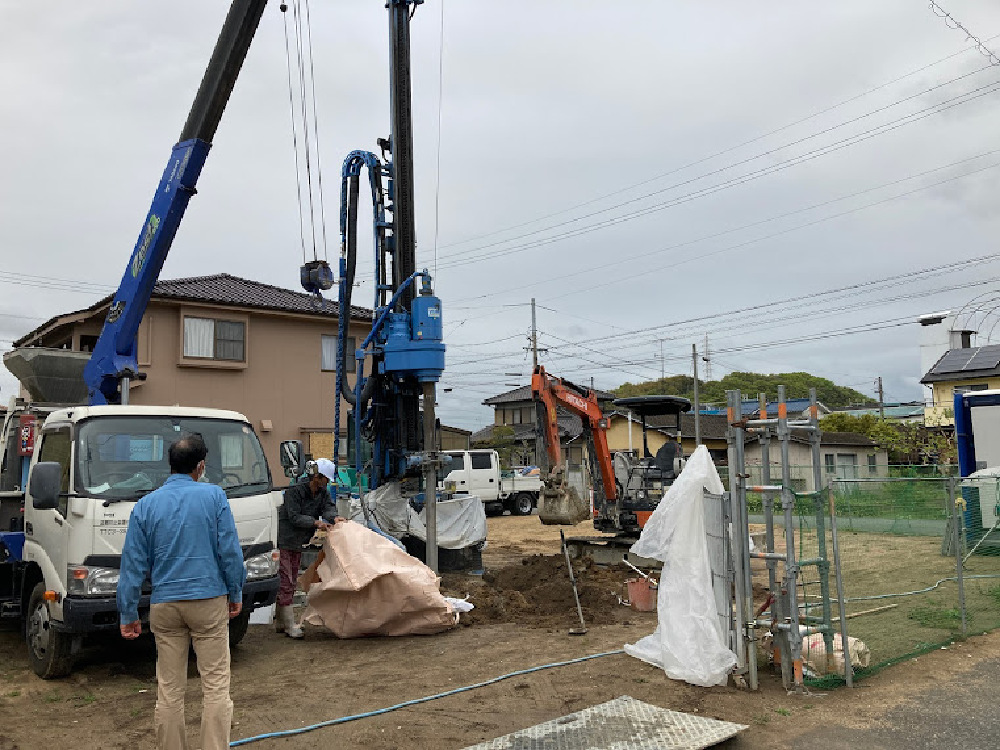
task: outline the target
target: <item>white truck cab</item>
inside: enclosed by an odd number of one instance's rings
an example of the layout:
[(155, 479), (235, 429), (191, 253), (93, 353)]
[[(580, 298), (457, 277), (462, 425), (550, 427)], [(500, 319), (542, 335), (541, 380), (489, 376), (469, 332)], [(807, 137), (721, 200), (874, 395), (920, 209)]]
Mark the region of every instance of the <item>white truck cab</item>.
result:
[(487, 515), (500, 515), (507, 509), (514, 515), (529, 515), (537, 504), (542, 482), (539, 476), (521, 476), (515, 471), (501, 470), (498, 452), (490, 449), (447, 451), (443, 454), (450, 460), (443, 483), (454, 483), (456, 493), (479, 496), (484, 504)]
[[(53, 411), (37, 434), (24, 501), (24, 546), (17, 574), (21, 582), (19, 595), (33, 670), (42, 677), (60, 676), (71, 670), (73, 655), (85, 633), (118, 629), (116, 594), (121, 552), (132, 508), (139, 498), (160, 486), (170, 474), (166, 448), (184, 433), (200, 433), (208, 446), (204, 480), (224, 488), (232, 509), (248, 572), (241, 615), (231, 621), (231, 643), (238, 643), (245, 633), (252, 609), (273, 604), (277, 590), (277, 508), (282, 496), (273, 490), (270, 472), (260, 442), (245, 416), (235, 412), (200, 408), (133, 406), (79, 406)], [(139, 608), (141, 620), (148, 621), (149, 591), (146, 587)]]

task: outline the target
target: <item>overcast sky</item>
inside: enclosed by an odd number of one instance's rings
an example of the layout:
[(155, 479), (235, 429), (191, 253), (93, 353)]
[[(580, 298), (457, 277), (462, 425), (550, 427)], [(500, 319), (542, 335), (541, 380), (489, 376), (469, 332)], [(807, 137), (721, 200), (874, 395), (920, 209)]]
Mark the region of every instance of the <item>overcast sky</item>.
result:
[[(709, 343), (713, 378), (733, 370), (813, 372), (870, 394), (882, 375), (888, 400), (921, 399), (917, 314), (961, 306), (1000, 287), (1000, 259), (919, 272), (997, 253), (1000, 70), (922, 2), (847, 0), (830, 3), (663, 0), (508, 0), (502, 4), (455, 0), (426, 0), (412, 22), (418, 265), (431, 267), (445, 311), (449, 364), (439, 390), (439, 414), (449, 424), (475, 430), (491, 420), (482, 399), (529, 381), (530, 298), (537, 297), (541, 359), (551, 372), (602, 388), (690, 370), (690, 345)], [(116, 288), (225, 16), (228, 2), (95, 0), (51, 6), (0, 0), (0, 348), (52, 316), (89, 305)], [(297, 290), (301, 252), (281, 12), (274, 1), (268, 8), (161, 278), (175, 278), (224, 272)], [(352, 148), (376, 149), (375, 138), (388, 134), (387, 14), (380, 0), (313, 0), (311, 14), (329, 258), (336, 265), (340, 162)], [(1000, 34), (1000, 3), (942, 0), (941, 5), (983, 41)], [(0, 372), (0, 397), (13, 393), (15, 379)], [(371, 283), (356, 290), (355, 303), (370, 304)], [(994, 313), (983, 323), (981, 343), (998, 318)]]

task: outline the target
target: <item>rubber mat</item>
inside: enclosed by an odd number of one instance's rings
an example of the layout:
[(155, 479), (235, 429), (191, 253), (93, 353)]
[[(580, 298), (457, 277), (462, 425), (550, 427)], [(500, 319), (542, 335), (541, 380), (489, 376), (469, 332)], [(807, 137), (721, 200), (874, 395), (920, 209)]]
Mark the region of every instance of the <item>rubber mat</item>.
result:
[(622, 696), (614, 700), (489, 741), (465, 748), (468, 750), (700, 750), (711, 747), (734, 736), (748, 727), (743, 725), (672, 711), (653, 706), (627, 696)]

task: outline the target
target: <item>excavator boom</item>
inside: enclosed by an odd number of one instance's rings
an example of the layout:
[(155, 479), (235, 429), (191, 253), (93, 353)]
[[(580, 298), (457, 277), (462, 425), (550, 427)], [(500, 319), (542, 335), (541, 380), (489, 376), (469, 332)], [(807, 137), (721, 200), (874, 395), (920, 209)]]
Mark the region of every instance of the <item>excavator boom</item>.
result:
[(542, 366), (537, 366), (532, 377), (533, 397), (538, 405), (539, 432), (545, 447), (546, 464), (543, 476), (543, 488), (539, 505), (539, 516), (542, 523), (571, 525), (579, 523), (592, 515), (593, 511), (588, 500), (580, 497), (579, 492), (568, 483), (562, 458), (557, 409), (561, 407), (581, 418), (590, 451), (591, 459), (601, 477), (601, 486), (595, 488), (595, 508), (609, 501), (614, 503), (617, 495), (610, 452), (608, 446), (606, 432), (607, 424), (593, 391), (547, 374)]

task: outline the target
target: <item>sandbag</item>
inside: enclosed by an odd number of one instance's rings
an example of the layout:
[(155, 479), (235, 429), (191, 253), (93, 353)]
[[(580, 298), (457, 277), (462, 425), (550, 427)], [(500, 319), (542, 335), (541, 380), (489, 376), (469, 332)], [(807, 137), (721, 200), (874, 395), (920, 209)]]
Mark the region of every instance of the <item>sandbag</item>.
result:
[(307, 593), (307, 607), (302, 619), (306, 623), (325, 627), (341, 638), (382, 635), (391, 636), (437, 633), (455, 627), (459, 615), (440, 593), (438, 578), (430, 568), (386, 539), (358, 523), (346, 521), (337, 523), (327, 534), (321, 553), (300, 579), (300, 584)]
[[(826, 651), (826, 644), (823, 634), (815, 633), (803, 638), (802, 653), (804, 664), (807, 668), (819, 675), (832, 674), (843, 675), (845, 671), (844, 655), (841, 634), (837, 633), (833, 634), (833, 653), (828, 657)], [(870, 651), (866, 644), (859, 639), (848, 636), (848, 644), (851, 662), (853, 669), (865, 668), (870, 665)]]

